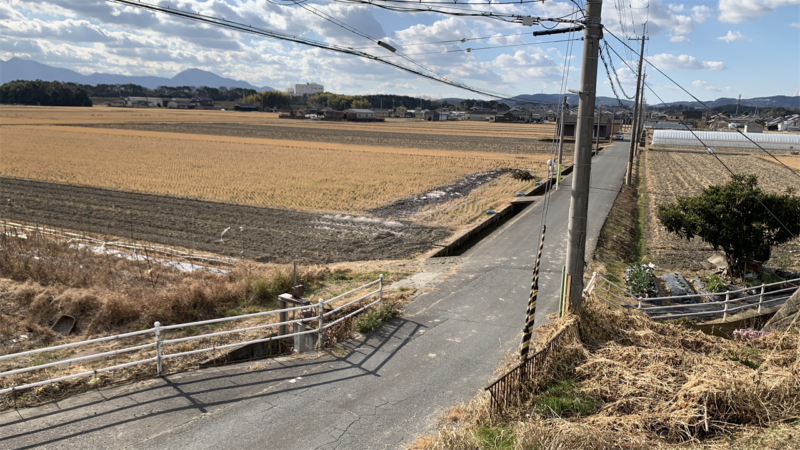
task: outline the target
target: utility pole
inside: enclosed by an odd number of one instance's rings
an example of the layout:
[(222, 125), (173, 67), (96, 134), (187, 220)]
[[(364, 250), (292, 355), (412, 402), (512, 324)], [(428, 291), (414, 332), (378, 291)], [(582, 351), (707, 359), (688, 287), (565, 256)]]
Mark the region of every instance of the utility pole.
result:
[(569, 213), (567, 258), (566, 259), (566, 308), (573, 309), (579, 306), (582, 298), (586, 237), (591, 170), (592, 128), (594, 116), (597, 82), (597, 70), (600, 41), (603, 35), (601, 19), (602, 0), (587, 0), (584, 34), (584, 42), (581, 69), (581, 84), (579, 93), (579, 106), (576, 128), (577, 132), (574, 156), (574, 172)]
[(635, 147), (638, 140), (638, 131), (640, 108), (639, 100), (642, 75), (642, 68), (645, 42), (646, 39), (644, 26), (643, 28), (643, 33), (641, 38), (629, 38), (629, 40), (636, 40), (641, 39), (641, 45), (640, 56), (637, 71), (637, 83), (635, 97), (634, 112), (632, 122), (628, 164), (626, 174), (625, 184), (630, 185), (631, 183), (633, 159), (636, 148)]
[(567, 102), (567, 96), (564, 95), (562, 109), (561, 107), (559, 136), (560, 134), (559, 144), (557, 166), (557, 187), (561, 182), (561, 176), (563, 160), (564, 132), (565, 128), (564, 121), (566, 113), (568, 110), (569, 106)]

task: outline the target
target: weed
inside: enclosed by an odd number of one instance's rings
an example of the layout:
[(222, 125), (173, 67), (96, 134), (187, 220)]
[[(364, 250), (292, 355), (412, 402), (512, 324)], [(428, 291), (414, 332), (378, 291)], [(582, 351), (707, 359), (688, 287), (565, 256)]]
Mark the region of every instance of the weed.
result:
[(189, 326), (189, 327), (184, 328), (184, 334), (186, 337), (191, 336), (197, 335), (199, 333), (199, 329), (197, 327), (193, 326)]
[(708, 276), (700, 278), (706, 286), (706, 290), (711, 293), (718, 293), (727, 291), (727, 286), (720, 277), (716, 274), (709, 274)]
[(579, 392), (579, 384), (570, 380), (566, 380), (550, 385), (537, 399), (534, 404), (534, 408), (540, 413), (546, 417), (561, 417), (586, 416), (595, 409), (596, 403), (595, 398), (588, 394)]
[(368, 310), (356, 320), (355, 325), (357, 330), (362, 333), (367, 333), (372, 331), (378, 327), (382, 322), (387, 321), (394, 317), (396, 317), (399, 313), (389, 305), (384, 304), (375, 309)]
[(638, 264), (632, 264), (625, 272), (625, 279), (628, 289), (633, 295), (647, 298), (656, 296), (657, 292), (657, 287), (654, 273), (653, 272), (654, 265)]
[(743, 365), (748, 367), (752, 369), (757, 369), (761, 364), (761, 363), (753, 361), (746, 357), (741, 356), (734, 354), (724, 357), (725, 360), (733, 361), (741, 363)]
[(513, 435), (510, 429), (502, 427), (489, 427), (481, 425), (475, 429), (475, 434), (481, 449), (504, 450), (510, 450), (514, 448), (514, 442)]

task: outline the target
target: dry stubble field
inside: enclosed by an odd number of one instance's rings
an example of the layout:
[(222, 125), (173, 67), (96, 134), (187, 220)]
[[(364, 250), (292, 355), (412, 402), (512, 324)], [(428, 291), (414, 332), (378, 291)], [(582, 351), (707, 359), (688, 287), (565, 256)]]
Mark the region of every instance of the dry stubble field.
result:
[[(722, 184), (729, 181), (728, 173), (715, 158), (704, 153), (675, 152), (651, 150), (644, 152), (644, 169), (646, 184), (646, 209), (647, 253), (651, 260), (663, 270), (701, 271), (713, 268), (706, 260), (714, 254), (713, 248), (699, 240), (685, 241), (665, 231), (656, 218), (657, 205), (673, 203), (678, 196), (692, 196), (700, 194), (702, 188), (714, 184)], [(737, 174), (757, 174), (760, 188), (768, 192), (783, 192), (790, 186), (800, 193), (800, 180), (778, 164), (758, 156), (742, 155), (719, 155), (720, 159)], [(773, 249), (772, 258), (767, 264), (771, 267), (800, 267), (800, 241), (796, 240)], [(779, 158), (789, 166), (798, 167), (798, 157)]]
[[(403, 120), (361, 124), (278, 120), (275, 115), (213, 111), (176, 111), (139, 109), (2, 107), (0, 111), (3, 157), (0, 163), (5, 215), (18, 220), (36, 221), (121, 236), (135, 235), (173, 246), (207, 242), (203, 250), (234, 253), (226, 239), (213, 238), (224, 229), (244, 227), (239, 240), (252, 242), (251, 257), (262, 260), (319, 262), (406, 257), (444, 239), (450, 233), (441, 227), (465, 226), (480, 218), (486, 209), (497, 208), (533, 183), (511, 180), (509, 175), (498, 176), (457, 196), (453, 201), (427, 207), (403, 221), (354, 219), (342, 215), (354, 215), (461, 180), (466, 174), (504, 168), (523, 168), (542, 178), (551, 144), (540, 141), (552, 132), (552, 127), (461, 122), (431, 123)], [(295, 249), (310, 242), (324, 246), (300, 253)], [(355, 245), (365, 250), (348, 254)], [(72, 185), (68, 189), (48, 182)], [(246, 242), (237, 253), (247, 252)]]

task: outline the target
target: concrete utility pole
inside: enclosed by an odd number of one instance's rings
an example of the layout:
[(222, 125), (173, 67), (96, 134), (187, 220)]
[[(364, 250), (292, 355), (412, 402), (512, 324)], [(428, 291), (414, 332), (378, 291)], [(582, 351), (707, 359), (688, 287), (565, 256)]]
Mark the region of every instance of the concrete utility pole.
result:
[(565, 129), (564, 121), (566, 113), (568, 110), (569, 106), (567, 102), (567, 96), (564, 96), (563, 103), (560, 116), (559, 144), (557, 164), (557, 184), (560, 185), (563, 160), (564, 131)]
[[(640, 102), (639, 103), (641, 82), (642, 76), (642, 67), (645, 41), (646, 39), (643, 26), (643, 33), (641, 39), (641, 45), (640, 56), (637, 71), (637, 83), (635, 95), (634, 113), (632, 119), (631, 135), (630, 144), (628, 163), (626, 174), (625, 184), (631, 185), (632, 167), (636, 143), (638, 140), (638, 133)], [(637, 40), (639, 39), (629, 38), (631, 40)]]
[(581, 84), (579, 94), (579, 106), (576, 128), (577, 132), (574, 156), (574, 165), (573, 180), (569, 213), (567, 259), (566, 257), (566, 290), (567, 308), (572, 309), (579, 307), (582, 297), (585, 250), (591, 169), (592, 131), (594, 116), (597, 81), (597, 69), (599, 48), (603, 33), (601, 19), (602, 0), (587, 0), (581, 73)]

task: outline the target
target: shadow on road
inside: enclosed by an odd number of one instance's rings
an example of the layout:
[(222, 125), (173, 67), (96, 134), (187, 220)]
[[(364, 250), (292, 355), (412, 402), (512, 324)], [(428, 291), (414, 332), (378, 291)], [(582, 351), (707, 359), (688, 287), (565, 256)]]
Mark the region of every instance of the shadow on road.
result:
[[(363, 377), (380, 377), (379, 371), (389, 361), (426, 326), (400, 317), (393, 319), (374, 332), (359, 339), (346, 341), (343, 346), (349, 350), (345, 356), (337, 356), (332, 352), (315, 360), (274, 363), (260, 370), (253, 370), (241, 364), (206, 371), (209, 376), (204, 376), (201, 370), (174, 380), (167, 376), (157, 379), (156, 385), (118, 394), (106, 395), (119, 387), (96, 391), (103, 399), (91, 398), (82, 403), (80, 396), (87, 397), (88, 393), (70, 399), (70, 403), (79, 402), (80, 404), (63, 408), (56, 402), (58, 410), (36, 415), (37, 409), (49, 408), (45, 406), (21, 410), (27, 417), (0, 426), (0, 447), (9, 444), (14, 448), (31, 448), (72, 439), (89, 433), (133, 423), (143, 419), (195, 410), (205, 414), (212, 408), (251, 399), (276, 397), (296, 391), (313, 389)], [(212, 401), (201, 401), (198, 397), (212, 395), (217, 399)], [(389, 341), (397, 344), (392, 350), (383, 350)], [(289, 384), (302, 374), (303, 384)], [(148, 408), (148, 413), (134, 414), (144, 407)], [(116, 407), (120, 399), (131, 401)], [(374, 366), (370, 371), (365, 365)], [(312, 371), (323, 366), (322, 370)]]

